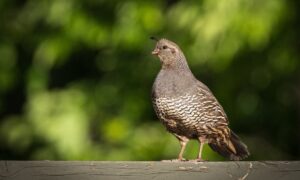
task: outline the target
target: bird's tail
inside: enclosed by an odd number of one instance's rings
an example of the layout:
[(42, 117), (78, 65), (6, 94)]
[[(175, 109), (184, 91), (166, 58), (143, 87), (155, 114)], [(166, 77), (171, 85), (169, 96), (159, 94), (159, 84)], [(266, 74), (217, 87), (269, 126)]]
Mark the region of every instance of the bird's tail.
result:
[(247, 158), (250, 154), (247, 147), (234, 132), (231, 131), (230, 140), (229, 139), (228, 143), (219, 143), (221, 144), (213, 143), (214, 142), (208, 144), (213, 150), (217, 152), (221, 155), (230, 159), (231, 160), (241, 160)]

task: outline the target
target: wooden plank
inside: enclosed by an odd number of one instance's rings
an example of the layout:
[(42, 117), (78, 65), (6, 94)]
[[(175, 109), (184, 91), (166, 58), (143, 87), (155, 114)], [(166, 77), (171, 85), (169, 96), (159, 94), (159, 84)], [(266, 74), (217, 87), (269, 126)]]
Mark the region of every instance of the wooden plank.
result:
[(135, 180), (148, 179), (165, 180), (169, 179), (174, 180), (197, 179), (212, 179), (229, 180), (233, 179), (237, 180), (256, 179), (254, 180), (263, 179), (265, 180), (270, 179), (291, 179), (300, 180), (300, 161), (263, 161), (221, 162), (202, 162), (198, 163), (192, 162), (136, 162), (130, 161), (120, 162), (98, 161), (0, 161), (0, 180), (48, 180), (52, 179), (59, 180), (96, 180), (103, 179), (107, 180), (122, 179), (137, 179)]

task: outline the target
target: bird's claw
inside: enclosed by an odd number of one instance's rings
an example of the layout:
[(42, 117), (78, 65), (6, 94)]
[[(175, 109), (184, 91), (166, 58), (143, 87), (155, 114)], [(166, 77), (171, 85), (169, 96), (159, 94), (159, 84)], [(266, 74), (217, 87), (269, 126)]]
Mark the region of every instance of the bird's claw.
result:
[(198, 159), (190, 160), (188, 161), (190, 162), (203, 162), (207, 161), (201, 158), (196, 158)]
[(182, 159), (176, 159), (166, 160), (162, 160), (162, 162), (185, 162), (189, 161), (184, 158), (180, 158)]

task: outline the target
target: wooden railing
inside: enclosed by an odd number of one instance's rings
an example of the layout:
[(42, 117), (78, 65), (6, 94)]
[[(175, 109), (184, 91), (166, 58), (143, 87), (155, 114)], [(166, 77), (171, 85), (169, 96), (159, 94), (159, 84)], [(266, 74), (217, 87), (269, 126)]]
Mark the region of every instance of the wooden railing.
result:
[(234, 162), (230, 161), (226, 162), (153, 162), (146, 162), (126, 161), (122, 162), (118, 161), (114, 162), (110, 161), (0, 161), (0, 180), (48, 180), (52, 179), (65, 180), (93, 180), (130, 179), (142, 180), (146, 179), (159, 180), (186, 180), (191, 179), (204, 180), (208, 179), (227, 180), (227, 179), (242, 180), (250, 179), (257, 180), (261, 179), (265, 180), (272, 179), (289, 179), (300, 180), (300, 161), (246, 161)]

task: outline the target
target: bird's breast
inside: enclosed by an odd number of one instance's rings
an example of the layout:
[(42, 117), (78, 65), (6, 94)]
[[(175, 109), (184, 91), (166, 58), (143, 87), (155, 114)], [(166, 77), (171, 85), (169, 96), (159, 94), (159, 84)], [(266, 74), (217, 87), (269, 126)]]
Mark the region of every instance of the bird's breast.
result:
[(186, 95), (170, 98), (166, 97), (156, 98), (153, 99), (153, 104), (157, 115), (161, 121), (170, 132), (179, 134), (187, 136), (192, 138), (193, 136), (197, 134), (197, 130), (199, 126), (199, 121), (202, 114), (199, 110), (199, 102), (197, 96), (193, 95), (185, 94)]
[(191, 125), (192, 126), (196, 125), (202, 114), (201, 109), (199, 112), (200, 101), (199, 101), (197, 96), (195, 95), (191, 95), (187, 94), (182, 96), (170, 98), (165, 97), (159, 98), (155, 98), (153, 103), (154, 105), (155, 110), (160, 119), (163, 121), (173, 120), (180, 125), (187, 126)]
[(194, 77), (190, 74), (182, 74), (174, 72), (162, 71), (160, 71), (160, 72), (157, 76), (153, 85), (152, 92), (153, 96), (162, 98), (163, 97), (170, 98), (174, 98), (181, 99), (181, 97), (183, 97), (188, 93), (196, 89), (196, 86)]
[(181, 96), (175, 97), (157, 97), (153, 99), (153, 103), (155, 108), (158, 112), (166, 117), (170, 118), (181, 119), (188, 117), (187, 115), (198, 112), (198, 108), (200, 104), (200, 102), (197, 96), (195, 95), (186, 94)]

